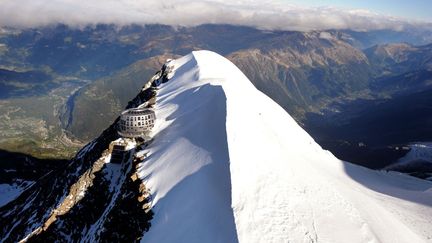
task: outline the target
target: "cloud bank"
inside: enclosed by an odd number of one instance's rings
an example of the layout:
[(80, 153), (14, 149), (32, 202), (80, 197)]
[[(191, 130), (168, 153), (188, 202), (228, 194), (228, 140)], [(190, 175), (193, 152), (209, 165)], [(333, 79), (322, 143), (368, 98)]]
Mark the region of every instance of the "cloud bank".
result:
[(135, 0), (6, 0), (1, 0), (0, 5), (0, 26), (22, 27), (37, 27), (60, 23), (78, 27), (97, 24), (112, 24), (121, 25), (138, 24), (163, 24), (177, 26), (192, 26), (209, 23), (214, 24), (226, 24), (241, 25), (273, 30), (303, 30), (330, 29), (344, 29), (365, 30), (388, 29), (400, 30), (409, 25), (421, 24), (389, 16), (380, 15), (366, 10), (342, 9), (327, 7), (302, 7), (275, 1), (238, 0), (234, 1), (209, 0), (205, 1), (193, 0), (145, 0), (141, 1)]

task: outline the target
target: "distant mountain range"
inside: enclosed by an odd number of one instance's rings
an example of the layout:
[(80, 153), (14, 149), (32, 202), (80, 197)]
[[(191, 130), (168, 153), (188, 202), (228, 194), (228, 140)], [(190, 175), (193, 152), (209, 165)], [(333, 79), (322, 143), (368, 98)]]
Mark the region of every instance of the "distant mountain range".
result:
[[(148, 140), (120, 137), (115, 126), (119, 119), (114, 120), (99, 136), (81, 149), (73, 159), (59, 167), (46, 165), (45, 174), (35, 181), (28, 177), (20, 185), (4, 183), (0, 185), (0, 240), (4, 242), (161, 242), (169, 243), (186, 242), (198, 243), (205, 242), (355, 242), (428, 242), (432, 236), (432, 182), (397, 173), (372, 170), (337, 159), (333, 154), (323, 149), (283, 108), (257, 89), (233, 63), (214, 52), (201, 50), (171, 61), (161, 71), (167, 79), (155, 75), (144, 88), (138, 88), (136, 96), (129, 101), (126, 108), (147, 107), (149, 99), (155, 100), (151, 106), (157, 118)], [(412, 156), (417, 158), (423, 147), (418, 149)], [(115, 145), (125, 149), (114, 149)]]
[[(209, 49), (225, 55), (246, 74), (254, 85), (282, 106), (310, 131), (321, 144), (333, 144), (334, 140), (347, 142), (356, 146), (361, 142), (355, 135), (341, 137), (332, 131), (343, 125), (348, 130), (358, 129), (371, 140), (380, 142), (366, 144), (380, 147), (390, 145), (391, 141), (378, 139), (381, 135), (364, 127), (353, 119), (363, 119), (367, 115), (357, 104), (362, 101), (375, 107), (375, 103), (386, 103), (387, 111), (397, 111), (403, 100), (420, 92), (429, 92), (431, 81), (431, 48), (432, 32), (414, 29), (400, 32), (388, 30), (361, 32), (346, 30), (335, 30), (304, 32), (286, 31), (265, 31), (247, 27), (224, 25), (209, 25), (175, 28), (161, 25), (133, 26), (121, 28), (105, 24), (76, 30), (60, 24), (54, 27), (22, 30), (4, 28), (0, 35), (0, 85), (8, 88), (2, 89), (0, 104), (0, 129), (2, 136), (0, 148), (28, 153), (40, 157), (69, 157), (84, 143), (96, 137), (119, 113), (133, 95), (135, 90), (148, 80), (161, 64), (168, 58), (176, 57), (197, 49)], [(414, 121), (422, 114), (423, 126), (418, 126), (414, 134), (424, 134), (422, 137), (405, 137), (396, 141), (402, 144), (422, 140), (431, 140), (432, 136), (426, 129), (431, 113), (427, 113), (428, 99), (413, 113), (400, 113), (408, 120)], [(398, 129), (407, 129), (404, 122), (400, 122)], [(342, 154), (342, 159), (357, 160)], [(387, 120), (377, 117), (384, 125)]]

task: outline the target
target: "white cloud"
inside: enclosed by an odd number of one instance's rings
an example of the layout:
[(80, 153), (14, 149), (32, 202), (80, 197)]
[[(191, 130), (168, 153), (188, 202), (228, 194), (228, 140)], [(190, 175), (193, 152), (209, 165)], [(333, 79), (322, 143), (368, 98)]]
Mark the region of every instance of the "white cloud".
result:
[(264, 29), (295, 30), (332, 29), (343, 29), (347, 28), (359, 30), (384, 29), (382, 28), (400, 29), (409, 24), (413, 24), (406, 20), (376, 14), (366, 10), (346, 10), (329, 7), (303, 7), (272, 1), (241, 0), (235, 1), (208, 0), (204, 1), (194, 0), (148, 0), (142, 1), (134, 0), (7, 0), (1, 0), (0, 5), (0, 26), (27, 27), (34, 27), (58, 23), (62, 23), (74, 26), (82, 26), (101, 23), (123, 25), (134, 24), (144, 24), (161, 23), (159, 24), (190, 26), (209, 23), (243, 25), (256, 27)]

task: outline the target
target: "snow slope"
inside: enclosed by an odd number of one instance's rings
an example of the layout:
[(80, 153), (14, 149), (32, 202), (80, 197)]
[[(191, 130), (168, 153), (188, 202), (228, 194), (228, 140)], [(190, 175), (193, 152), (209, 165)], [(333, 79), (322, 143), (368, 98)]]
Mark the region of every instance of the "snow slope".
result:
[(409, 163), (414, 161), (423, 160), (427, 162), (432, 162), (432, 143), (414, 143), (409, 145), (409, 146), (411, 150), (402, 158), (396, 163), (399, 164), (404, 164)]
[(324, 150), (277, 104), (256, 89), (237, 67), (218, 54), (207, 51), (198, 51), (171, 62), (174, 66), (174, 75), (169, 82), (161, 85), (157, 97), (156, 112), (157, 120), (154, 132), (154, 142), (148, 147), (149, 157), (140, 166), (140, 176), (151, 191), (154, 216), (150, 230), (144, 233), (142, 242), (371, 242), (432, 242), (432, 183), (403, 175), (374, 171), (338, 160), (329, 152)]
[(4, 206), (5, 205), (19, 196), (25, 189), (26, 188), (34, 182), (27, 181), (17, 180), (12, 184), (0, 184), (0, 207)]

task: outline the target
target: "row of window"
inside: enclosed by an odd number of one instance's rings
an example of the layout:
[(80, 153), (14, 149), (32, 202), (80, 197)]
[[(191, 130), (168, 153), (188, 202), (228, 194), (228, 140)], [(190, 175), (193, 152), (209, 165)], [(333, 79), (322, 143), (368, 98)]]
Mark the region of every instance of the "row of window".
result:
[(153, 125), (154, 124), (154, 120), (150, 120), (148, 121), (143, 121), (142, 123), (140, 122), (137, 123), (139, 127), (140, 126), (142, 125), (140, 124), (145, 125)]
[(135, 126), (148, 125), (152, 125), (154, 124), (154, 120), (143, 121), (141, 122), (142, 121), (134, 122), (130, 121), (129, 123), (129, 121), (125, 121), (121, 120), (120, 123), (120, 125), (127, 126)]
[(138, 121), (142, 119), (143, 120), (147, 120), (154, 119), (154, 116), (150, 115), (145, 115), (143, 116), (136, 116), (126, 117), (126, 121)]

